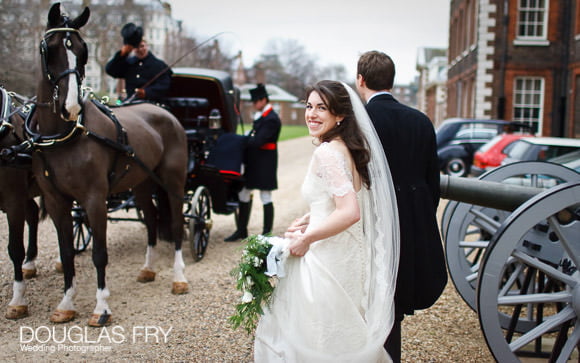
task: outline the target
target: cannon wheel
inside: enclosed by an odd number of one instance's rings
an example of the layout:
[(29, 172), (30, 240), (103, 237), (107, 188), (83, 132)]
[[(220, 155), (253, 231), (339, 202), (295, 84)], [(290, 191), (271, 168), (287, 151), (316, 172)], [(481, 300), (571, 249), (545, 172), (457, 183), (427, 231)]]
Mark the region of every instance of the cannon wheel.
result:
[[(562, 184), (537, 195), (522, 205), (507, 219), (491, 242), (482, 265), (483, 273), (478, 283), (477, 303), (479, 319), (488, 347), (498, 362), (518, 362), (517, 355), (551, 356), (550, 361), (565, 362), (574, 354), (577, 361), (580, 350), (580, 279), (580, 215), (580, 182)], [(533, 328), (521, 333), (514, 330), (515, 321), (526, 319), (533, 323)], [(501, 315), (510, 316), (512, 324), (504, 328), (501, 323)]]
[(209, 242), (210, 233), (213, 223), (211, 219), (211, 202), (209, 190), (203, 186), (199, 186), (196, 190), (191, 200), (190, 216), (189, 221), (189, 236), (190, 246), (194, 260), (199, 261), (203, 258)]
[(74, 201), (73, 207), (71, 212), (73, 220), (73, 238), (75, 253), (79, 254), (80, 253), (86, 250), (92, 238), (92, 230), (89, 225), (87, 216), (85, 211)]
[(440, 228), (443, 240), (446, 240), (446, 235), (450, 220), (453, 215), (454, 211), (456, 207), (459, 202), (451, 200), (449, 200), (446, 205), (443, 211), (441, 219), (441, 228)]
[[(476, 287), (481, 263), (490, 240), (496, 233), (501, 224), (510, 213), (505, 211), (464, 203), (456, 203), (450, 211), (445, 210), (443, 217), (447, 214), (449, 219), (446, 223), (442, 217), (442, 228), (447, 227), (444, 233), (445, 239), (446, 260), (451, 278), (459, 294), (472, 309), (476, 310)], [(489, 181), (502, 182), (509, 178), (524, 175), (531, 175), (531, 182), (533, 186), (538, 186), (539, 175), (552, 177), (565, 182), (578, 180), (580, 175), (573, 170), (558, 164), (543, 162), (519, 162), (500, 167), (482, 175), (479, 179)], [(525, 330), (525, 326), (518, 328)]]

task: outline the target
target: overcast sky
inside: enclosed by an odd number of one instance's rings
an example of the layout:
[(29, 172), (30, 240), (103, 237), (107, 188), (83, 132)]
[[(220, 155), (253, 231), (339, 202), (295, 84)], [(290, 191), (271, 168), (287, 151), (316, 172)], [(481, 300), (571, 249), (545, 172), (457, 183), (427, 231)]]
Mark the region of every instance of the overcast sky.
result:
[(296, 40), (305, 47), (307, 53), (317, 58), (319, 65), (344, 64), (351, 79), (342, 80), (350, 82), (354, 81), (358, 56), (368, 50), (380, 50), (392, 56), (397, 68), (396, 84), (408, 84), (417, 74), (415, 67), (418, 47), (448, 47), (449, 0), (222, 0), (168, 0), (172, 7), (173, 17), (183, 21), (191, 34), (201, 41), (221, 32), (228, 32), (218, 38), (226, 50), (231, 50), (232, 55), (241, 49), (242, 53), (245, 67), (251, 66), (265, 49), (268, 40), (278, 38)]

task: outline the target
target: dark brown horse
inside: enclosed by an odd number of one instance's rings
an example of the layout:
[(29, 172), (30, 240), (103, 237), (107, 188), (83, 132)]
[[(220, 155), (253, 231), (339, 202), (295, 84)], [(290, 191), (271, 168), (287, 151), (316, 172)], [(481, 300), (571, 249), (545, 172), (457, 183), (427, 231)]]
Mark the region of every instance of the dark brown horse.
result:
[[(9, 319), (18, 319), (28, 315), (28, 304), (25, 296), (26, 286), (24, 279), (36, 276), (35, 260), (37, 256), (37, 231), (39, 219), (39, 209), (33, 198), (38, 191), (33, 180), (29, 165), (3, 164), (0, 168), (0, 208), (6, 213), (9, 230), (9, 236), (8, 251), (14, 267), (13, 297), (8, 306), (5, 317)], [(0, 150), (20, 144), (24, 139), (24, 120), (12, 106), (12, 98), (4, 88), (0, 88)], [(24, 239), (24, 228), (25, 220), (28, 225), (28, 248), (25, 252)]]
[[(87, 47), (78, 30), (88, 22), (90, 12), (88, 7), (77, 17), (72, 19), (61, 13), (60, 4), (56, 3), (50, 8), (46, 32), (41, 42), (42, 77), (39, 82), (37, 94), (35, 148), (33, 156), (33, 171), (42, 192), (47, 210), (56, 227), (64, 273), (64, 297), (51, 317), (52, 322), (64, 322), (72, 320), (76, 314), (73, 300), (77, 287), (75, 283), (73, 232), (71, 209), (74, 200), (86, 211), (93, 234), (92, 258), (97, 272), (97, 303), (89, 322), (90, 326), (102, 326), (111, 322), (111, 310), (106, 302), (109, 295), (105, 279), (105, 271), (108, 261), (106, 240), (108, 195), (132, 189), (138, 205), (143, 212), (148, 234), (148, 245), (145, 264), (138, 278), (142, 282), (154, 280), (153, 252), (158, 232), (168, 232), (160, 236), (173, 242), (175, 246), (173, 293), (185, 293), (188, 289), (181, 249), (184, 224), (182, 209), (186, 176), (187, 146), (185, 131), (177, 119), (170, 112), (151, 104), (132, 105), (115, 109), (113, 118), (103, 113), (96, 102), (81, 99), (81, 84), (87, 59)], [(154, 194), (157, 198), (157, 208), (152, 201)], [(115, 115), (120, 124), (114, 123)]]

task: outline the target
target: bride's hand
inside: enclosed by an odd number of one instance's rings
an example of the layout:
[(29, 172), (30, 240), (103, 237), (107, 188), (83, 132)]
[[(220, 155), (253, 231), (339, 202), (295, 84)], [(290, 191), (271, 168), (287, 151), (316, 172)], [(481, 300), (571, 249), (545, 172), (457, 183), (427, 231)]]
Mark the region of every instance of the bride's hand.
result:
[(288, 248), (289, 251), (292, 256), (302, 257), (308, 252), (310, 244), (305, 240), (305, 234), (300, 231), (293, 232), (286, 232), (284, 237), (290, 240)]
[(292, 223), (287, 229), (287, 234), (288, 232), (290, 233), (298, 231), (304, 233), (309, 223), (309, 214), (306, 214), (305, 216), (295, 219)]

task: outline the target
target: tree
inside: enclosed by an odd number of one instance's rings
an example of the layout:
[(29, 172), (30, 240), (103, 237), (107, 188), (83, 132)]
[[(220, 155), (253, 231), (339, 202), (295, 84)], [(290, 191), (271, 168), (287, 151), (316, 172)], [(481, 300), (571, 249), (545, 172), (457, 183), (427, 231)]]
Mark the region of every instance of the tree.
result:
[(304, 47), (297, 40), (291, 39), (273, 39), (268, 41), (264, 51), (260, 56), (259, 60), (254, 64), (254, 69), (259, 73), (263, 74), (264, 80), (257, 80), (264, 82), (276, 84), (297, 97), (302, 97), (307, 86), (312, 84), (321, 79), (334, 79), (336, 80), (345, 79), (346, 71), (345, 66), (336, 64), (326, 66), (321, 68), (317, 63), (315, 56), (307, 53)]

